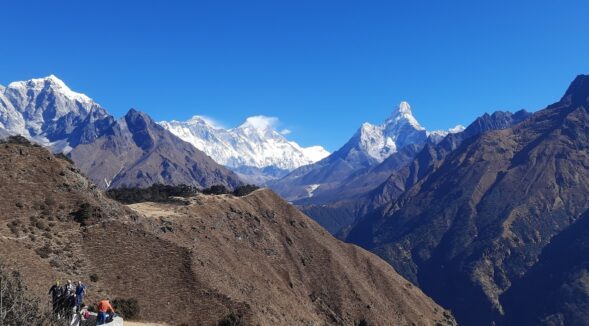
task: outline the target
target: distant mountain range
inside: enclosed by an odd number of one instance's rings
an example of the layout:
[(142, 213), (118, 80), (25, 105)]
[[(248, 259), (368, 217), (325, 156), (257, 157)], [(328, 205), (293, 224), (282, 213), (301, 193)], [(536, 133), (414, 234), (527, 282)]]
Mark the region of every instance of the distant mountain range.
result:
[(354, 174), (340, 183), (339, 187), (312, 198), (303, 199), (296, 202), (301, 210), (314, 218), (331, 232), (344, 238), (349, 227), (362, 217), (378, 207), (395, 199), (414, 184), (425, 174), (438, 167), (441, 161), (464, 141), (483, 133), (493, 130), (499, 130), (515, 125), (532, 114), (524, 110), (514, 113), (503, 111), (498, 111), (490, 115), (486, 114), (478, 118), (463, 131), (449, 134), (438, 143), (429, 141), (422, 145), (415, 145), (407, 146), (391, 156), (380, 164)]
[[(280, 321), (292, 320), (293, 316), (312, 316), (312, 321), (329, 321), (336, 324), (367, 324), (362, 315), (378, 324), (420, 321), (454, 323), (451, 316), (416, 290), (414, 284), (441, 305), (452, 310), (461, 325), (585, 325), (589, 323), (589, 149), (589, 76), (579, 75), (559, 101), (535, 113), (499, 111), (479, 117), (466, 128), (459, 126), (446, 131), (428, 131), (417, 122), (408, 103), (402, 102), (381, 125), (363, 124), (344, 146), (330, 154), (320, 147), (301, 148), (259, 117), (253, 117), (234, 129), (220, 129), (198, 116), (184, 122), (155, 122), (146, 114), (133, 109), (118, 120), (85, 95), (74, 92), (54, 76), (0, 86), (0, 136), (19, 134), (69, 156), (83, 172), (102, 188), (147, 186), (154, 183), (187, 184), (204, 187), (216, 184), (234, 187), (250, 180), (266, 184), (340, 238), (358, 245), (381, 257), (410, 282), (405, 282), (373, 256), (345, 248), (268, 190), (259, 190), (246, 198), (197, 196), (172, 213), (169, 204), (136, 205), (134, 216), (116, 227), (141, 225), (145, 232), (132, 238), (147, 246), (146, 233), (159, 240), (153, 246), (174, 244), (185, 249), (190, 261), (169, 255), (171, 266), (190, 266), (187, 279), (197, 279), (215, 289), (224, 289), (230, 299), (245, 298), (261, 303), (249, 310), (251, 321), (268, 319), (267, 305), (297, 306), (287, 314), (272, 311), (272, 319)], [(103, 208), (89, 215), (95, 224), (121, 210), (63, 160), (47, 154), (44, 150), (13, 139), (2, 147), (6, 168), (18, 161), (20, 168), (0, 175), (19, 190), (9, 194), (6, 216), (30, 217), (37, 209), (47, 213), (47, 189), (69, 205), (59, 209), (64, 223), (85, 198)], [(215, 278), (237, 267), (252, 272), (244, 279)], [(32, 255), (36, 237), (26, 237), (25, 253)], [(271, 297), (256, 292), (269, 284), (278, 291)], [(112, 240), (125, 244), (132, 231), (120, 237), (114, 228)], [(273, 281), (258, 279), (259, 266), (267, 269)], [(194, 290), (185, 297), (212, 298), (206, 293)], [(11, 222), (12, 233), (32, 231)], [(92, 230), (89, 234), (99, 240), (105, 232)], [(37, 198), (33, 204), (21, 202), (29, 195)], [(216, 277), (200, 279), (213, 268)], [(258, 280), (260, 288), (251, 288), (252, 280)], [(189, 274), (206, 267), (207, 273)], [(198, 257), (192, 255), (196, 242)], [(155, 261), (139, 255), (146, 262)], [(280, 265), (290, 269), (275, 270)]]
[(330, 154), (322, 146), (315, 146), (304, 148), (292, 141), (287, 140), (285, 136), (273, 128), (268, 117), (256, 116), (248, 118), (245, 122), (236, 128), (226, 129), (215, 126), (202, 117), (195, 116), (185, 122), (173, 121), (168, 122), (164, 121), (159, 124), (183, 140), (190, 143), (211, 157), (217, 162), (230, 168), (238, 173), (242, 178), (248, 182), (259, 184), (264, 184), (270, 180), (278, 178), (299, 167), (313, 163), (320, 160)]
[[(413, 115), (410, 105), (406, 102), (401, 102), (391, 115), (383, 124), (375, 125), (365, 122), (345, 145), (324, 159), (316, 163), (299, 168), (281, 179), (269, 183), (269, 186), (286, 199), (296, 203), (300, 201), (319, 203), (331, 202), (333, 198), (337, 197), (348, 188), (343, 185), (350, 179), (363, 174), (381, 164), (386, 165), (390, 162), (384, 163), (394, 154), (403, 153), (410, 148), (416, 153), (427, 142), (437, 143), (450, 133), (461, 132), (465, 127), (458, 126), (447, 131), (433, 131), (429, 132), (419, 124)], [(372, 187), (378, 186), (382, 181), (376, 180)], [(387, 169), (389, 175), (394, 170)], [(320, 198), (327, 198), (323, 202)]]
[[(165, 164), (166, 158), (159, 158), (148, 164), (147, 156), (154, 159), (155, 155), (145, 155), (149, 149), (130, 144), (142, 135), (160, 134), (165, 136), (153, 139), (157, 142), (164, 139), (181, 147), (181, 142), (177, 141), (176, 136), (196, 147), (197, 151), (190, 149), (193, 154), (203, 152), (217, 163), (236, 171), (244, 182), (262, 184), (285, 175), (294, 169), (317, 161), (330, 154), (322, 146), (303, 147), (287, 139), (270, 124), (267, 117), (256, 116), (248, 118), (241, 126), (227, 130), (214, 126), (201, 117), (196, 116), (185, 122), (172, 121), (159, 123), (163, 128), (151, 122), (151, 118), (142, 113), (142, 117), (150, 122), (141, 125), (149, 130), (131, 130), (126, 127), (127, 117), (117, 120), (98, 104), (86, 95), (72, 91), (66, 84), (52, 74), (48, 77), (10, 83), (7, 87), (0, 86), (0, 137), (19, 134), (50, 148), (55, 152), (71, 153), (73, 157), (101, 187), (116, 186), (142, 186), (156, 182), (206, 185), (216, 182), (230, 186), (236, 184), (237, 175), (230, 176), (232, 180), (209, 179), (213, 174), (194, 172), (202, 168), (192, 168), (188, 165), (202, 160), (203, 155), (197, 154), (201, 158), (180, 159), (180, 154), (164, 153), (163, 157), (172, 155), (178, 159)], [(99, 142), (117, 143), (117, 149), (106, 149), (107, 155), (94, 154), (98, 161), (86, 162), (87, 153), (81, 155), (82, 149), (72, 150), (81, 145), (86, 150), (100, 138)], [(107, 166), (98, 157), (114, 159), (113, 152), (121, 152), (117, 157), (118, 163)], [(217, 169), (216, 175), (225, 175), (229, 173), (226, 169), (204, 167), (208, 172)], [(140, 174), (136, 170), (140, 161), (142, 169)], [(134, 171), (123, 171), (132, 165)], [(176, 135), (171, 138), (167, 133)]]
[[(133, 111), (118, 121), (88, 96), (73, 91), (61, 80), (52, 75), (48, 77), (10, 83), (7, 87), (0, 87), (0, 135), (20, 134), (57, 152), (69, 154), (88, 175), (101, 187), (143, 186), (158, 182), (175, 184), (184, 183), (205, 186), (216, 182), (230, 186), (236, 185), (238, 178), (245, 182), (263, 185), (269, 184), (289, 200), (300, 199), (324, 192), (338, 185), (338, 181), (358, 171), (373, 167), (409, 144), (420, 146), (427, 141), (438, 142), (449, 133), (461, 131), (461, 125), (448, 131), (426, 131), (413, 116), (408, 102), (401, 103), (395, 113), (381, 125), (364, 124), (345, 146), (332, 155), (320, 146), (302, 147), (275, 130), (269, 118), (261, 116), (250, 117), (237, 128), (223, 129), (208, 122), (206, 118), (195, 116), (187, 121), (163, 121), (156, 126), (148, 115), (142, 114), (142, 130), (128, 128), (129, 119), (138, 115)], [(181, 152), (188, 149), (176, 137), (193, 145), (198, 151), (190, 150), (189, 159), (181, 159)], [(212, 165), (201, 153), (202, 151), (217, 163), (231, 169), (236, 175), (221, 167)], [(196, 162), (204, 162), (201, 167), (195, 167)], [(287, 191), (281, 185), (286, 183)], [(144, 144), (151, 141), (150, 147)]]
[(10, 83), (7, 87), (0, 88), (0, 128), (5, 135), (22, 135), (52, 149), (55, 152), (62, 152), (71, 156), (77, 166), (101, 188), (116, 187), (144, 187), (155, 183), (174, 184), (185, 184), (203, 187), (219, 184), (232, 188), (242, 183), (239, 177), (231, 171), (215, 162), (206, 155), (189, 144), (184, 142), (157, 124), (148, 116), (135, 110), (130, 110), (125, 117), (117, 120), (86, 95), (74, 92), (54, 75), (44, 78)]
[[(443, 146), (425, 148), (403, 172), (392, 175), (379, 189), (379, 206), (359, 219), (347, 234), (347, 240), (369, 249), (390, 263), (399, 272), (443, 305), (453, 310), (460, 324), (471, 325), (585, 325), (589, 322), (588, 251), (589, 235), (587, 231), (589, 208), (589, 76), (580, 75), (573, 81), (561, 100), (531, 115), (522, 113), (485, 116), (475, 122), (459, 137), (446, 137)], [(481, 133), (485, 129), (500, 129)]]

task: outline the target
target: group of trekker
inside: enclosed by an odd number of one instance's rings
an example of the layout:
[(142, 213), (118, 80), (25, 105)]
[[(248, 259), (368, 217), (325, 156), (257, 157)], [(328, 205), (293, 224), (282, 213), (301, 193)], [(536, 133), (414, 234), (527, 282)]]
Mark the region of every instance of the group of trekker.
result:
[(97, 314), (92, 314), (84, 303), (84, 298), (88, 289), (85, 284), (79, 281), (74, 284), (71, 280), (67, 280), (67, 283), (61, 286), (59, 280), (50, 288), (49, 293), (52, 299), (53, 312), (57, 319), (65, 319), (69, 325), (75, 326), (87, 323), (91, 319), (96, 315), (96, 325), (102, 325), (108, 323), (114, 318), (115, 314), (114, 310), (108, 299), (104, 299), (99, 302), (97, 306)]

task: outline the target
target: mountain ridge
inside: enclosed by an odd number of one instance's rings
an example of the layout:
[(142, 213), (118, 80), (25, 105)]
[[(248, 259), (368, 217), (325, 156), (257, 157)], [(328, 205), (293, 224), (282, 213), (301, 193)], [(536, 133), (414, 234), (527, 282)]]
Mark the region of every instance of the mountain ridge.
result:
[[(307, 190), (310, 186), (315, 188), (314, 193), (319, 193), (324, 189), (332, 189), (338, 187), (341, 181), (350, 177), (355, 173), (376, 166), (392, 155), (411, 145), (422, 146), (427, 140), (438, 141), (443, 131), (429, 132), (419, 124), (413, 115), (410, 105), (403, 101), (396, 107), (388, 118), (381, 125), (375, 125), (368, 123), (363, 123), (353, 136), (339, 149), (327, 157), (313, 164), (296, 169), (279, 180), (271, 181), (268, 185), (286, 199), (293, 202), (311, 197)], [(461, 127), (450, 129), (453, 131), (460, 131)]]
[[(573, 317), (563, 306), (581, 307), (589, 302), (589, 292), (580, 289), (577, 296), (561, 296), (568, 301), (560, 306), (544, 306), (536, 316), (522, 316), (526, 312), (515, 309), (504, 295), (533, 269), (552, 239), (576, 224), (588, 210), (589, 142), (587, 127), (589, 123), (589, 77), (581, 74), (572, 83), (561, 100), (535, 113), (520, 123), (506, 129), (491, 131), (465, 141), (442, 161), (438, 168), (427, 173), (397, 199), (389, 202), (367, 217), (352, 229), (347, 239), (373, 251), (393, 265), (398, 271), (440, 302), (453, 310), (461, 323), (471, 325), (493, 322), (508, 325), (510, 320), (533, 318), (536, 322), (553, 326), (552, 319), (543, 321), (539, 319), (556, 313), (566, 320)], [(537, 288), (542, 296), (527, 298), (536, 302), (549, 295), (549, 288)], [(557, 278), (557, 287), (572, 283)], [(582, 282), (582, 276), (573, 274), (577, 282)], [(542, 261), (552, 266), (552, 262)]]
[[(253, 116), (248, 118), (240, 125), (234, 128), (226, 129), (212, 125), (207, 119), (199, 116), (194, 116), (189, 120), (182, 122), (174, 120), (158, 122), (164, 127), (180, 138), (190, 143), (216, 160), (217, 163), (227, 166), (237, 172), (242, 172), (243, 178), (263, 183), (283, 175), (301, 166), (313, 163), (325, 157), (330, 154), (322, 146), (301, 147), (296, 142), (290, 141), (281, 133), (274, 129), (273, 125), (275, 118), (260, 116)], [(264, 173), (269, 169), (275, 173)]]
[(216, 163), (207, 156), (154, 123), (147, 114), (132, 109), (122, 118), (116, 119), (103, 108), (86, 95), (72, 91), (66, 84), (54, 75), (48, 77), (10, 83), (0, 94), (0, 136), (21, 135), (52, 149), (70, 156), (82, 170), (87, 175), (101, 188), (129, 186), (134, 187), (145, 187), (154, 183), (175, 184), (181, 183), (202, 188), (217, 184), (232, 188), (242, 183), (237, 175)]

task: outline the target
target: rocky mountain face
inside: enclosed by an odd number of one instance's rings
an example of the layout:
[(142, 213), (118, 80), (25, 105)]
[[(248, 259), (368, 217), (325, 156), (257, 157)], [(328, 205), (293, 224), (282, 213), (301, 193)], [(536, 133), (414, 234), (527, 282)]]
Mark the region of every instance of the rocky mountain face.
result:
[(54, 151), (68, 154), (86, 175), (88, 175), (100, 188), (117, 187), (144, 187), (155, 183), (172, 184), (184, 184), (204, 187), (219, 184), (232, 188), (241, 183), (237, 175), (216, 163), (203, 153), (155, 123), (145, 114), (132, 109), (123, 119), (116, 120), (90, 98), (83, 94), (74, 92), (54, 75), (44, 78), (10, 83), (7, 88), (0, 88), (0, 136), (21, 135), (50, 148)]
[[(450, 133), (446, 133), (442, 139), (430, 137), (424, 145), (415, 145), (407, 146), (390, 156), (381, 163), (371, 168), (359, 171), (339, 183), (338, 187), (317, 193), (314, 197), (299, 200), (295, 202), (302, 211), (317, 221), (332, 233), (342, 238), (357, 221), (370, 212), (382, 205), (395, 200), (402, 193), (426, 173), (437, 167), (444, 157), (457, 148), (462, 141), (488, 131), (503, 129), (514, 125), (522, 121), (531, 114), (522, 110), (515, 113), (503, 111), (498, 111), (490, 115), (486, 114), (478, 118), (465, 129), (459, 128)], [(440, 137), (445, 134), (437, 131), (435, 134)]]
[[(5, 265), (21, 275), (30, 292), (47, 303), (47, 288), (58, 279), (80, 280), (88, 284), (87, 303), (93, 303), (103, 297), (138, 300), (140, 320), (178, 325), (210, 325), (237, 320), (245, 325), (385, 325), (455, 325), (452, 316), (399, 275), (381, 259), (362, 249), (336, 240), (314, 222), (268, 190), (258, 190), (244, 197), (201, 195), (173, 203), (142, 203), (124, 206), (109, 199), (67, 161), (54, 156), (42, 147), (17, 141), (0, 143), (0, 190), (4, 197), (0, 205), (0, 257)], [(141, 114), (133, 113), (126, 118), (129, 130), (141, 123)], [(148, 140), (136, 146), (153, 146)]]
[(392, 173), (387, 177), (385, 182), (380, 184), (363, 198), (364, 204), (360, 213), (364, 214), (382, 205), (395, 200), (404, 192), (426, 175), (436, 170), (447, 156), (464, 142), (472, 138), (489, 131), (506, 129), (520, 123), (532, 114), (524, 110), (521, 110), (514, 113), (506, 111), (497, 111), (489, 115), (486, 113), (482, 116), (478, 118), (472, 123), (462, 132), (450, 134), (438, 143), (427, 143), (421, 151), (406, 165)]
[(80, 135), (83, 131), (78, 129), (85, 126), (84, 121), (88, 119), (105, 119), (109, 114), (90, 98), (83, 94), (74, 92), (64, 83), (53, 75), (45, 78), (34, 79), (10, 83), (6, 88), (0, 88), (0, 127), (8, 134), (24, 136), (44, 145), (53, 147), (58, 151), (67, 151), (83, 140)]
[(411, 162), (417, 153), (423, 148), (423, 144), (406, 146), (376, 166), (358, 171), (338, 182), (334, 182), (330, 187), (324, 186), (311, 197), (301, 199), (294, 202), (304, 213), (311, 217), (333, 234), (337, 234), (355, 223), (358, 218), (364, 215), (372, 192), (382, 184), (388, 177), (397, 172)]
[(351, 230), (347, 240), (361, 245), (382, 257), (398, 271), (443, 305), (452, 309), (461, 323), (467, 325), (496, 324), (563, 325), (588, 323), (584, 310), (589, 302), (589, 292), (586, 283), (588, 257), (582, 255), (588, 240), (584, 229), (589, 197), (589, 102), (589, 76), (578, 76), (560, 101), (534, 114), (519, 124), (503, 130), (493, 131), (465, 140), (439, 163), (437, 168), (430, 170), (399, 197), (369, 215)]
[(218, 163), (226, 166), (240, 174), (244, 180), (254, 183), (263, 184), (270, 180), (276, 179), (301, 166), (307, 165), (319, 161), (330, 154), (320, 146), (315, 146), (304, 148), (292, 141), (287, 140), (285, 136), (275, 129), (271, 123), (272, 118), (260, 116), (250, 117), (240, 126), (230, 129), (225, 129), (215, 126), (202, 117), (195, 116), (186, 122), (172, 121), (159, 123), (164, 127), (183, 140), (190, 143), (211, 157)]
[[(339, 189), (343, 188), (341, 183), (356, 174), (361, 173), (376, 166), (395, 153), (408, 146), (422, 146), (428, 140), (439, 140), (440, 135), (447, 133), (441, 131), (429, 133), (415, 120), (408, 102), (402, 102), (382, 125), (373, 125), (365, 122), (356, 133), (344, 146), (321, 161), (295, 170), (280, 180), (270, 182), (269, 186), (286, 199), (294, 202), (305, 199), (313, 201), (324, 191), (329, 192), (333, 189)], [(451, 131), (460, 131), (459, 127)]]
[(103, 131), (103, 135), (88, 143), (81, 143), (72, 150), (69, 155), (82, 172), (97, 182), (101, 188), (136, 187), (142, 188), (154, 184), (161, 184), (178, 185), (183, 184), (201, 187), (209, 187), (213, 185), (224, 185), (229, 188), (233, 188), (241, 183), (238, 176), (226, 168), (216, 163), (204, 153), (178, 138), (153, 121), (147, 114), (131, 109), (122, 119), (115, 121)]

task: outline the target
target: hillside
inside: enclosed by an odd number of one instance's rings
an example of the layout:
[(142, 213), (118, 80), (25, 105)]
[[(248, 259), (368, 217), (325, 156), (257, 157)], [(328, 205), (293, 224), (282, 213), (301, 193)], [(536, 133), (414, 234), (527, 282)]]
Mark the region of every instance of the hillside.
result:
[[(559, 263), (558, 258), (569, 254), (573, 244), (588, 241), (585, 233), (572, 231), (584, 225), (582, 216), (587, 212), (589, 199), (589, 112), (589, 76), (576, 77), (560, 101), (537, 112), (521, 123), (507, 129), (489, 132), (465, 141), (434, 169), (427, 173), (401, 196), (367, 217), (350, 232), (348, 239), (376, 253), (440, 303), (451, 308), (461, 323), (468, 325), (499, 323), (509, 324), (508, 320), (526, 320), (528, 324), (565, 325), (568, 321), (579, 320), (579, 314), (571, 312), (584, 309), (589, 301), (589, 292), (585, 284), (587, 257), (575, 256), (576, 262)], [(569, 295), (558, 291), (568, 288), (577, 293)], [(532, 284), (531, 280), (550, 280), (549, 283)], [(548, 298), (564, 300), (557, 303)], [(532, 289), (534, 294), (521, 289)], [(517, 309), (521, 304), (527, 309)]]
[(204, 153), (178, 138), (152, 120), (147, 114), (131, 109), (125, 116), (109, 125), (102, 135), (91, 142), (80, 144), (71, 150), (69, 155), (83, 173), (92, 179), (100, 188), (137, 187), (146, 187), (156, 183), (172, 185), (186, 184), (204, 188), (219, 184), (232, 188), (242, 183), (237, 175), (214, 161)]
[(436, 323), (453, 324), (451, 316), (415, 287), (402, 278), (382, 260), (360, 248), (337, 241), (315, 223), (268, 190), (259, 190), (245, 197), (199, 195), (177, 204), (140, 203), (125, 207), (107, 198), (66, 160), (55, 157), (43, 148), (20, 142), (0, 143), (0, 190), (3, 194), (0, 234), (0, 256), (8, 266), (19, 271), (32, 292), (45, 299), (48, 286), (57, 279), (79, 279), (89, 284), (89, 303), (106, 294), (114, 298), (137, 299), (141, 308), (139, 318), (146, 321), (193, 325), (212, 325), (232, 314), (247, 324), (320, 324), (355, 325), (363, 321), (376, 325), (393, 324), (432, 325)]

